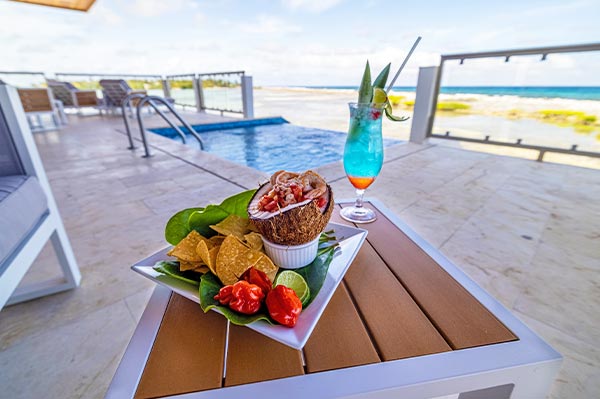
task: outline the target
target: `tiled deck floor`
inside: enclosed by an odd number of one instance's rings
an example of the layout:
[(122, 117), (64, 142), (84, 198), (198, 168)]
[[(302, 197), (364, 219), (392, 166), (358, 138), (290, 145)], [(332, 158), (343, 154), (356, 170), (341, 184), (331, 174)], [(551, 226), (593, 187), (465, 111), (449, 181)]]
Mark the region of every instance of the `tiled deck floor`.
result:
[[(141, 159), (141, 149), (134, 153), (126, 150), (126, 137), (114, 130), (123, 126), (121, 118), (71, 117), (71, 124), (60, 131), (35, 134), (38, 146), (84, 278), (78, 289), (3, 309), (0, 314), (0, 398), (102, 398), (154, 285), (128, 269), (130, 264), (165, 245), (162, 229), (172, 213), (179, 209), (217, 201), (244, 188), (254, 187), (266, 175), (190, 149), (162, 137), (149, 138), (162, 149), (154, 149), (154, 158)], [(368, 195), (377, 197), (548, 341), (566, 357), (552, 392), (551, 398), (600, 398), (600, 207), (600, 171), (535, 162), (437, 146), (406, 144), (387, 149), (385, 168)], [(338, 163), (319, 169), (332, 183), (337, 198), (354, 196)], [(50, 250), (45, 250), (26, 278), (30, 282), (58, 270)]]

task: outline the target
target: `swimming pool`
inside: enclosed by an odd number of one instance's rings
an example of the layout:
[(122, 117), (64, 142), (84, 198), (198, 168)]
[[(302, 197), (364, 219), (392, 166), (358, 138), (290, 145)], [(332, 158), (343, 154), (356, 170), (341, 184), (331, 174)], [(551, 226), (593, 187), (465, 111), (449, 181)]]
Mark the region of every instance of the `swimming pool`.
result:
[[(297, 126), (289, 123), (284, 118), (265, 118), (261, 119), (198, 125), (193, 126), (203, 140), (206, 151), (239, 164), (248, 166), (270, 174), (280, 169), (300, 171), (318, 167), (342, 159), (346, 134), (341, 132)], [(182, 140), (172, 128), (150, 129), (153, 132), (180, 142)], [(199, 148), (198, 143), (191, 135), (186, 135), (186, 145)], [(395, 144), (401, 141), (390, 139), (384, 139), (384, 146)], [(181, 129), (186, 132), (185, 128)]]

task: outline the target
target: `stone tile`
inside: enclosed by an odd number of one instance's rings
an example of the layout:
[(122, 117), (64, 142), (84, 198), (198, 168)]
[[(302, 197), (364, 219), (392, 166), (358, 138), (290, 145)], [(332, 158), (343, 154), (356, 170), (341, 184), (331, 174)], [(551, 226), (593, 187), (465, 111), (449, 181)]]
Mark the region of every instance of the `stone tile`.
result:
[(50, 241), (48, 241), (36, 259), (33, 265), (29, 269), (21, 281), (20, 286), (38, 283), (54, 278), (63, 276), (55, 251)]
[[(106, 270), (107, 265), (102, 263), (81, 268), (82, 278), (81, 286), (73, 290), (8, 307), (2, 310), (0, 334), (0, 352), (19, 344), (26, 337), (34, 337), (45, 331), (56, 329), (63, 325), (75, 322), (79, 319), (100, 309), (120, 301), (132, 292), (138, 292), (154, 286), (152, 282), (138, 275), (129, 269), (129, 266), (142, 256), (133, 261), (123, 262), (116, 261), (117, 267), (113, 267), (110, 271)], [(4, 356), (0, 353), (0, 359)]]
[(567, 398), (595, 398), (600, 397), (600, 351), (597, 345), (585, 343), (538, 320), (518, 312), (515, 314), (554, 348), (563, 355), (563, 363), (549, 396), (550, 399)]
[[(81, 397), (91, 384), (98, 383), (104, 388), (95, 391), (105, 391), (108, 385), (106, 375), (115, 372), (113, 367), (118, 361), (135, 328), (135, 324), (123, 300), (87, 314), (72, 324), (68, 324), (55, 328), (43, 328), (39, 334), (25, 338), (15, 345), (0, 352), (0, 382), (3, 396), (17, 399), (42, 398), (40, 397), (62, 398)], [(97, 379), (104, 373), (102, 380)], [(110, 370), (105, 369), (111, 364)]]
[(503, 305), (510, 309), (514, 308), (516, 301), (524, 291), (529, 283), (533, 278), (525, 271), (517, 266), (510, 266), (500, 269), (489, 267), (485, 259), (477, 258), (465, 253), (446, 243), (441, 249), (444, 254), (449, 260), (455, 264), (495, 298), (500, 301)]
[(125, 298), (125, 302), (128, 309), (134, 321), (138, 323), (149, 300), (156, 286), (152, 286), (139, 292), (129, 296)]
[(230, 183), (221, 180), (206, 184), (200, 184), (194, 189), (190, 189), (173, 191), (160, 195), (152, 196), (144, 200), (147, 207), (157, 214), (173, 214), (182, 209), (193, 207), (204, 206), (207, 204), (219, 204), (223, 199), (240, 192), (240, 188)]
[(600, 332), (598, 328), (600, 321), (600, 257), (585, 259), (582, 254), (579, 259), (565, 257), (564, 253), (547, 244), (542, 244), (532, 264), (532, 278), (515, 305), (515, 309), (559, 330), (591, 345), (600, 343)]

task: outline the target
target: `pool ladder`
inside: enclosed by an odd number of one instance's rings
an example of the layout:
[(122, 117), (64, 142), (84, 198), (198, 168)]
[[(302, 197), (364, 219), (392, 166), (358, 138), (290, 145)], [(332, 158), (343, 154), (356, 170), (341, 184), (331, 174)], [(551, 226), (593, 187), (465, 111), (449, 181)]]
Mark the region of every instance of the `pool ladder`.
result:
[(198, 141), (201, 151), (205, 148), (202, 140), (196, 131), (181, 116), (175, 109), (165, 98), (157, 96), (138, 93), (134, 93), (127, 96), (122, 103), (122, 113), (129, 142), (128, 149), (132, 150), (136, 148), (133, 141), (127, 115), (126, 109), (131, 109), (131, 100), (137, 98), (139, 101), (136, 107), (136, 112), (141, 136), (145, 152), (144, 158), (152, 156), (149, 150), (141, 113), (143, 107), (147, 104), (151, 106), (177, 133), (181, 138), (184, 144), (186, 143), (186, 136), (180, 128), (176, 124), (171, 121), (163, 111), (159, 109), (157, 103), (164, 105), (194, 137)]

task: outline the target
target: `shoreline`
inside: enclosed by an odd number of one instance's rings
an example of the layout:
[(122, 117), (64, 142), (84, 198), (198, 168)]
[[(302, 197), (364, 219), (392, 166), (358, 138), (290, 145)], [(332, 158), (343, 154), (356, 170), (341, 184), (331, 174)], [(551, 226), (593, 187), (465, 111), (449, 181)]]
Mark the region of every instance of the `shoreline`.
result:
[[(488, 96), (530, 98), (545, 100), (552, 99), (579, 100), (600, 101), (600, 86), (442, 86), (440, 89), (440, 94), (449, 95), (472, 96), (482, 95)], [(285, 90), (342, 92), (349, 91), (358, 92), (358, 87), (348, 86), (276, 86), (262, 86), (267, 89), (276, 89)], [(397, 86), (392, 89), (392, 92), (415, 93), (417, 87), (405, 86)]]
[[(528, 97), (512, 95), (494, 94), (440, 93), (439, 97), (439, 101), (460, 102), (468, 103), (472, 108), (473, 112), (488, 114), (493, 114), (485, 111), (494, 108), (499, 111), (507, 111), (516, 109), (526, 112), (532, 112), (550, 109), (581, 111), (596, 116), (600, 119), (600, 100), (574, 99), (570, 99), (558, 97)], [(271, 86), (256, 87), (255, 90), (282, 92), (316, 94), (338, 94), (347, 95), (357, 93), (357, 90), (342, 88), (322, 88)], [(391, 90), (390, 95), (403, 96), (405, 101), (414, 101), (416, 93), (412, 91)]]
[[(600, 120), (600, 101), (582, 100), (528, 98), (513, 96), (496, 96), (477, 94), (468, 95), (460, 94), (440, 94), (439, 102), (462, 103), (469, 105), (469, 110), (440, 111), (436, 113), (434, 129), (437, 133), (448, 131), (457, 134), (475, 138), (483, 138), (488, 135), (493, 139), (511, 142), (522, 139), (523, 143), (553, 147), (566, 148), (577, 145), (579, 149), (600, 153), (600, 126), (596, 126)], [(356, 91), (349, 89), (323, 89), (291, 87), (255, 87), (255, 116), (280, 115), (292, 123), (297, 125), (343, 132), (348, 132), (348, 110), (347, 103), (356, 101)], [(466, 142), (443, 140), (435, 140), (443, 145), (524, 158), (532, 158), (524, 154), (524, 150), (487, 145), (474, 146)], [(587, 116), (597, 117), (595, 121), (584, 121), (592, 124), (591, 129), (588, 124), (581, 130), (577, 130), (571, 114), (559, 115), (552, 121), (552, 117), (545, 119), (541, 113), (538, 118), (531, 115), (544, 110), (569, 110), (582, 112)], [(383, 120), (383, 137), (409, 141), (412, 119), (402, 124)], [(600, 160), (568, 155), (570, 159), (559, 162), (577, 166), (600, 168)], [(395, 114), (402, 116), (412, 116), (412, 107), (396, 107)], [(405, 97), (400, 101), (413, 101), (416, 93), (399, 91), (392, 94)]]

